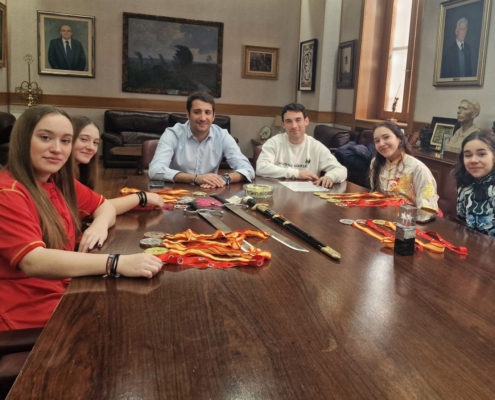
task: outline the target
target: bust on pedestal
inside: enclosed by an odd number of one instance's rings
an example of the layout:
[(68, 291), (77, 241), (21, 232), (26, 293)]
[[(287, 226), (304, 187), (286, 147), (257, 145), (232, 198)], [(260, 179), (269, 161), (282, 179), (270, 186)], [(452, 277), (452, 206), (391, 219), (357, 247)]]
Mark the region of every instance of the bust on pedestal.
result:
[(480, 130), (473, 122), (475, 117), (479, 116), (480, 110), (480, 104), (475, 100), (465, 100), (467, 99), (461, 101), (461, 103), (458, 108), (457, 115), (459, 123), (460, 121), (461, 126), (455, 133), (453, 137), (447, 145), (445, 150), (450, 152), (459, 153), (461, 152), (462, 144), (463, 140), (470, 134)]

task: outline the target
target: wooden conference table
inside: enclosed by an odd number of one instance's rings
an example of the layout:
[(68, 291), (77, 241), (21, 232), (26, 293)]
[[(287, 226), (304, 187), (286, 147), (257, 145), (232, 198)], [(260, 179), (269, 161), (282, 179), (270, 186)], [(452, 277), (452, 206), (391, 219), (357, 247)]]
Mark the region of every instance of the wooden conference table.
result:
[[(423, 228), (436, 231), (455, 244), (468, 246), (469, 254), (465, 259), (448, 250), (442, 256), (426, 252), (407, 257), (395, 255), (377, 240), (354, 228), (338, 223), (341, 218), (372, 218), (396, 220), (397, 208), (340, 208), (309, 193), (295, 193), (275, 182), (276, 189), (269, 205), (317, 238), (341, 253), (341, 262), (333, 261), (296, 238), (293, 239), (311, 250), (307, 253), (294, 251), (271, 239), (258, 245), (272, 252), (272, 261), (261, 268), (247, 267), (224, 270), (168, 266), (154, 279), (108, 279), (92, 277), (74, 279), (39, 339), (7, 399), (282, 399), (431, 399), (495, 399), (495, 240), (441, 218)], [(144, 212), (134, 211), (118, 218), (103, 252), (135, 253), (140, 251), (139, 241), (145, 231), (158, 230), (174, 233), (190, 228), (200, 233), (213, 233), (213, 228), (197, 216), (184, 216), (181, 210)], [(226, 210), (222, 220), (234, 230), (248, 227), (247, 222)], [(229, 189), (213, 191), (225, 197), (242, 193), (242, 184), (233, 184)], [(147, 188), (145, 177), (131, 177), (126, 185)], [(347, 183), (335, 190), (360, 191), (360, 187)], [(174, 185), (178, 188), (196, 189), (188, 185)], [(281, 234), (291, 236), (273, 225)]]

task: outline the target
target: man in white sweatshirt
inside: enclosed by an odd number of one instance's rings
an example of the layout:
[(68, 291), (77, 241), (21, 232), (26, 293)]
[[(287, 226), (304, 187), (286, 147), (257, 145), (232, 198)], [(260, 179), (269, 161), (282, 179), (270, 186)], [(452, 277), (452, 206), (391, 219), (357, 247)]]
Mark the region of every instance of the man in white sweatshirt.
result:
[[(256, 175), (272, 178), (286, 178), (313, 181), (314, 185), (330, 188), (335, 183), (343, 182), (347, 177), (347, 169), (337, 161), (328, 148), (311, 136), (306, 135), (306, 128), (309, 123), (306, 110), (302, 104), (290, 103), (284, 107), (281, 114), (285, 133), (276, 135), (263, 144), (262, 151), (257, 161), (256, 168)], [(325, 172), (324, 176), (320, 177), (321, 172)]]

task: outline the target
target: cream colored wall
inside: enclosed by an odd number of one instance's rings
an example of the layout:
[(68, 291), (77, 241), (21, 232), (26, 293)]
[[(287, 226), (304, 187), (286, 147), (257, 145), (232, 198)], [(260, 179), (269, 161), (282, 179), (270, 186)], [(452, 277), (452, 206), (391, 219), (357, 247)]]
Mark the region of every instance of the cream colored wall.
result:
[[(342, 7), (340, 31), (340, 42), (345, 42), (359, 39), (363, 4), (363, 0), (342, 0)], [(355, 89), (336, 89), (336, 100), (335, 111), (345, 113), (353, 113), (354, 109), (354, 101)], [(355, 58), (355, 67), (357, 70), (358, 62), (359, 41), (357, 42)], [(337, 65), (338, 57), (337, 50), (334, 55), (335, 63)], [(354, 71), (355, 85), (356, 88), (356, 71)], [(334, 77), (334, 81), (336, 81), (337, 77), (335, 72)]]
[(420, 52), (420, 63), (414, 120), (428, 122), (435, 116), (456, 118), (457, 107), (462, 99), (477, 99), (481, 106), (481, 113), (475, 120), (476, 125), (483, 128), (491, 128), (495, 117), (495, 102), (494, 98), (495, 88), (495, 77), (490, 69), (495, 63), (495, 30), (493, 26), (495, 22), (495, 12), (492, 10), (490, 23), (491, 27), (488, 38), (486, 65), (483, 86), (433, 87), (433, 82), (436, 42), (441, 0), (427, 0), (425, 4)]
[[(122, 92), (122, 34), (123, 12), (127, 12), (220, 22), (224, 22), (224, 34), (222, 96), (216, 103), (281, 106), (295, 99), (299, 34), (300, 0), (210, 0), (206, 1), (190, 0), (143, 0), (139, 2), (128, 0), (87, 0), (83, 1), (39, 0), (17, 0), (9, 2), (8, 15), (10, 25), (11, 71), (11, 88), (28, 78), (23, 56), (27, 53), (37, 56), (37, 10), (96, 16), (96, 34), (95, 79), (41, 75), (37, 75), (37, 62), (31, 76), (47, 94), (93, 96), (141, 99), (162, 99), (170, 101), (183, 101), (185, 106), (186, 96), (154, 95)], [(244, 79), (242, 75), (243, 44), (280, 48), (279, 80)], [(248, 156), (252, 154), (251, 138), (259, 138), (258, 133), (263, 126), (272, 124), (272, 118), (242, 117), (232, 115), (232, 128), (234, 135), (239, 138), (241, 150)], [(77, 111), (102, 121), (103, 110), (81, 109)], [(22, 107), (12, 107), (12, 111), (22, 111)], [(0, 72), (0, 83), (2, 80), (3, 68)]]

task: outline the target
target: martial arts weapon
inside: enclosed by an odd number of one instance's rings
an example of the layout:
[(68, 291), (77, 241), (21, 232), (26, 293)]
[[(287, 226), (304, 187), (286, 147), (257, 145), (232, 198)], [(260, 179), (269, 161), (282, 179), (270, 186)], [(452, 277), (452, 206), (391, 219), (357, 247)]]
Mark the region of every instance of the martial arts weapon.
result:
[(340, 254), (330, 247), (325, 245), (306, 232), (295, 225), (277, 213), (266, 206), (261, 204), (257, 204), (255, 200), (251, 196), (246, 196), (242, 200), (255, 210), (260, 212), (281, 226), (294, 234), (329, 257), (339, 260), (342, 256)]
[[(211, 214), (208, 209), (202, 209), (193, 201), (187, 204), (192, 208), (197, 211), (197, 213), (215, 228), (220, 230), (224, 233), (227, 233), (233, 231), (219, 219)], [(244, 243), (241, 245), (241, 249), (245, 252), (249, 252), (250, 248), (254, 247), (246, 241), (244, 239)]]
[(309, 252), (309, 251), (295, 242), (284, 236), (267, 226), (263, 223), (254, 217), (239, 209), (239, 207), (230, 203), (225, 199), (216, 194), (212, 194), (211, 197), (223, 203), (224, 208), (225, 207), (243, 219), (260, 230), (265, 231), (269, 233), (271, 237), (290, 248), (299, 251), (305, 252)]

